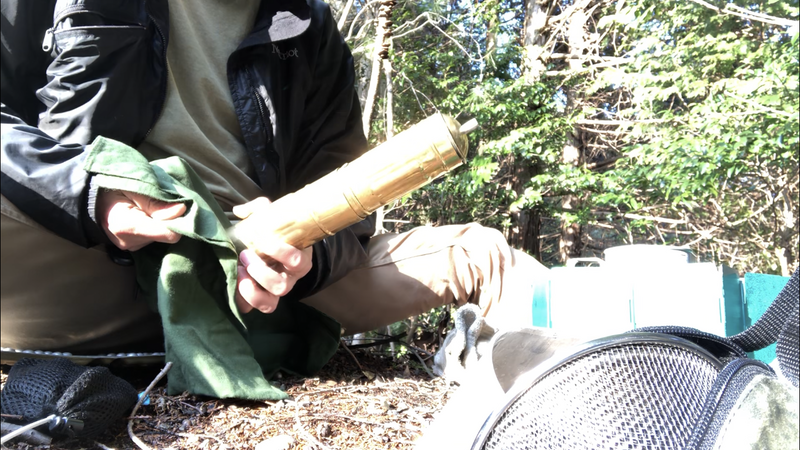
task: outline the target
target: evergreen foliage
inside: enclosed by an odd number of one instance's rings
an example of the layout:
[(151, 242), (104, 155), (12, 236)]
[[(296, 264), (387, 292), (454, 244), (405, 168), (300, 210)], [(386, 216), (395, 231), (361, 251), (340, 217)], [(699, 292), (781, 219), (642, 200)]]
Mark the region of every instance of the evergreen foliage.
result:
[[(524, 61), (525, 11), (531, 0), (448, 2), (398, 2), (393, 11), (394, 37), (391, 43), (394, 131), (399, 132), (436, 110), (463, 119), (476, 116), (482, 128), (471, 136), (470, 164), (393, 206), (386, 228), (401, 231), (415, 225), (478, 222), (501, 229), (512, 241), (526, 216), (538, 225), (523, 232), (536, 234), (528, 250), (549, 265), (561, 263), (557, 245), (565, 224), (580, 226), (580, 254), (593, 257), (609, 246), (633, 243), (688, 245), (704, 260), (731, 265), (743, 272), (788, 273), (798, 265), (798, 153), (800, 146), (798, 67), (798, 0), (733, 1), (625, 0), (567, 0), (543, 2), (547, 20), (539, 44), (543, 73), (533, 73)], [(375, 143), (385, 140), (385, 99), (379, 100), (369, 137)], [(369, 32), (352, 32), (348, 40), (362, 66), (369, 51)], [(570, 145), (579, 151), (577, 160), (565, 158)], [(371, 4), (355, 2), (351, 17)]]

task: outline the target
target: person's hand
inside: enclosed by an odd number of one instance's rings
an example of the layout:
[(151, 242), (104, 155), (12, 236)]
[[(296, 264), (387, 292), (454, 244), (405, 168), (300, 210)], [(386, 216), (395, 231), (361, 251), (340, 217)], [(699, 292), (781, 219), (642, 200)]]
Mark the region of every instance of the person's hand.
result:
[[(237, 268), (237, 290), (235, 298), (238, 309), (244, 314), (255, 308), (264, 313), (271, 313), (276, 309), (279, 299), (289, 293), (298, 281), (312, 269), (313, 246), (300, 250), (284, 242), (278, 238), (272, 239), (262, 237), (258, 251), (247, 249), (241, 252), (239, 256), (240, 264)], [(242, 219), (247, 217), (257, 209), (266, 207), (271, 202), (265, 197), (261, 197), (253, 201), (233, 208), (233, 214)]]
[(182, 216), (186, 211), (186, 205), (179, 203), (167, 203), (133, 192), (100, 189), (98, 193), (96, 203), (96, 216), (102, 228), (113, 244), (121, 249), (133, 251), (138, 250), (153, 242), (174, 243), (180, 239), (180, 235), (168, 229), (164, 222)]

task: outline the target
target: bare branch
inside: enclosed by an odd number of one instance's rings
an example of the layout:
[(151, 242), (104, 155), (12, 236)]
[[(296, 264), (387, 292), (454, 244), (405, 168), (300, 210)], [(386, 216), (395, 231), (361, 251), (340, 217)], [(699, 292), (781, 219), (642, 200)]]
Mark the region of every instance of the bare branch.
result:
[(132, 441), (142, 450), (148, 450), (151, 448), (135, 434), (133, 430), (133, 426), (134, 418), (139, 408), (147, 398), (150, 392), (155, 386), (170, 370), (173, 364), (172, 362), (167, 362), (164, 367), (142, 393), (132, 410), (127, 426), (127, 432)]
[(715, 11), (720, 14), (731, 15), (739, 17), (747, 20), (760, 22), (778, 26), (789, 27), (797, 26), (799, 22), (771, 16), (761, 13), (753, 12), (735, 5), (727, 3), (723, 9), (702, 0), (691, 0), (692, 2)]
[[(425, 21), (419, 26), (411, 30), (401, 33), (395, 33), (392, 38), (392, 39), (401, 37), (424, 28), (425, 25), (430, 25), (452, 41), (472, 62), (479, 62), (486, 58), (486, 55), (481, 55), (477, 58), (473, 57), (466, 48), (453, 37), (442, 29), (432, 20), (432, 16), (436, 16), (438, 19), (446, 21), (452, 24), (462, 33), (467, 34), (461, 27), (444, 17), (427, 12), (425, 12), (413, 20), (411, 23), (415, 23), (419, 19), (424, 17)], [(470, 35), (470, 39), (478, 46), (478, 44)], [(397, 31), (401, 30), (404, 27), (400, 26)]]
[(749, 99), (743, 98), (734, 94), (730, 93), (726, 93), (726, 95), (735, 99), (749, 104), (758, 108), (761, 111), (750, 111), (739, 113), (745, 115), (756, 114), (764, 112), (767, 112), (783, 116), (789, 118), (796, 118), (798, 115), (798, 113), (791, 113), (784, 111), (777, 110), (763, 105), (759, 103)]
[(351, 8), (353, 4), (354, 0), (348, 0), (342, 11), (337, 24), (337, 27), (340, 32), (343, 30), (347, 17)]
[(620, 126), (627, 126), (632, 125), (638, 123), (666, 123), (670, 120), (660, 119), (645, 119), (631, 120), (633, 119), (625, 120), (608, 120), (586, 119), (581, 119), (575, 122), (580, 125), (597, 125)]
[(358, 21), (361, 15), (365, 12), (369, 10), (369, 8), (380, 3), (380, 0), (373, 0), (368, 3), (362, 7), (362, 8), (356, 15), (351, 23), (346, 40), (351, 40), (353, 30), (355, 25)]

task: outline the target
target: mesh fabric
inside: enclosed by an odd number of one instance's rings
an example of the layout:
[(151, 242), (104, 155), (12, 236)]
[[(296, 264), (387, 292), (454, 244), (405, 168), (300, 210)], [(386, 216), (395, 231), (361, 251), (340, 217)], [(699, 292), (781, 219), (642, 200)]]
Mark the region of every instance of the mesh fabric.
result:
[(707, 394), (714, 383), (719, 369), (707, 356), (681, 348), (651, 343), (642, 343), (608, 348), (589, 353), (557, 368), (540, 379), (514, 401), (499, 418), (482, 449), (618, 449), (682, 449), (689, 438), (694, 424), (700, 414)]
[(795, 300), (793, 311), (786, 320), (778, 340), (776, 350), (776, 354), (781, 372), (792, 384), (795, 388), (799, 386), (800, 357), (800, 338), (798, 335), (800, 328), (800, 305), (797, 301), (799, 295), (798, 291), (797, 272), (795, 272), (794, 278), (793, 290), (787, 291), (786, 294), (794, 296)]
[(708, 351), (718, 359), (726, 363), (739, 358), (746, 358), (747, 354), (739, 345), (727, 338), (708, 333), (694, 328), (679, 326), (653, 326), (649, 327), (642, 327), (631, 331), (631, 333), (638, 332), (646, 332), (666, 334), (680, 337), (696, 344)]
[(694, 428), (693, 434), (686, 446), (687, 450), (713, 450), (720, 432), (733, 408), (737, 405), (741, 394), (755, 377), (759, 375), (774, 375), (767, 367), (756, 361), (748, 359), (740, 359), (728, 364), (720, 373), (703, 407), (703, 413)]
[(129, 383), (115, 376), (106, 367), (83, 367), (63, 358), (48, 360), (22, 358), (11, 368), (0, 398), (3, 414), (23, 416), (25, 422), (32, 422), (53, 414), (85, 422), (83, 430), (75, 435), (82, 437), (90, 437), (101, 433), (115, 420), (119, 419), (137, 401), (137, 392)]

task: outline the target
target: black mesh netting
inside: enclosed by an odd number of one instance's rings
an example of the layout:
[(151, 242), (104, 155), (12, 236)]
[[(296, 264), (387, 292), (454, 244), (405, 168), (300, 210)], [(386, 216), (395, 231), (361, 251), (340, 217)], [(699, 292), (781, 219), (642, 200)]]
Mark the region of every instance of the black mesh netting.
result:
[[(800, 386), (800, 338), (799, 334), (800, 328), (800, 306), (796, 302), (791, 316), (787, 320), (782, 330), (777, 343), (776, 352), (780, 370), (795, 387)], [(795, 280), (793, 295), (798, 296), (797, 283)]]
[(52, 414), (83, 421), (83, 430), (73, 434), (79, 437), (90, 437), (102, 433), (113, 421), (123, 417), (124, 413), (137, 402), (137, 392), (129, 383), (115, 376), (106, 367), (83, 367), (63, 358), (47, 360), (24, 358), (12, 366), (0, 398), (2, 413), (24, 417), (24, 421), (31, 422), (44, 418)]
[(682, 449), (690, 436), (695, 422), (701, 413), (705, 399), (719, 372), (718, 366), (707, 357), (681, 348), (643, 343), (602, 349), (562, 365), (539, 380), (512, 403), (498, 420), (482, 449)]
[(636, 332), (646, 332), (666, 334), (680, 337), (689, 341), (693, 342), (711, 353), (715, 357), (724, 362), (728, 362), (740, 358), (746, 358), (748, 354), (738, 345), (729, 339), (722, 337), (693, 328), (680, 326), (653, 326), (649, 327), (643, 327), (632, 330), (631, 333)]

